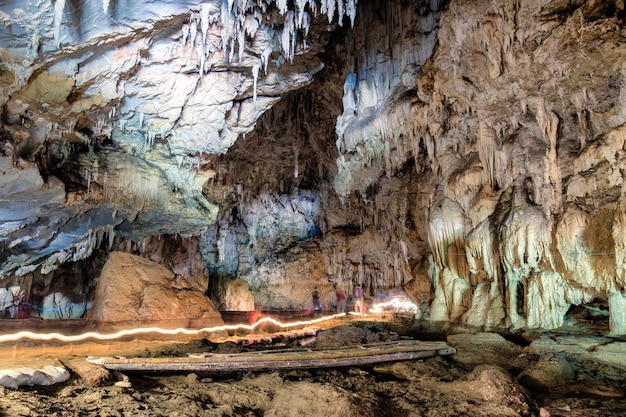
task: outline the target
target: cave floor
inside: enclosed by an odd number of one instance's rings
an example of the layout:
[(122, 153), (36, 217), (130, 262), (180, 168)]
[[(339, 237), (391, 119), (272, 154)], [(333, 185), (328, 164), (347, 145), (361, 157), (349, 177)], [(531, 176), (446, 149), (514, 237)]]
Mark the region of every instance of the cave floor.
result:
[[(625, 381), (623, 369), (603, 363), (588, 367), (574, 365), (574, 378), (562, 384), (560, 389), (529, 387), (520, 383), (521, 372), (515, 362), (533, 363), (527, 349), (530, 342), (542, 338), (553, 341), (557, 349), (564, 349), (576, 340), (603, 338), (606, 332), (605, 322), (591, 323), (571, 323), (553, 332), (525, 332), (507, 336), (504, 342), (513, 344), (524, 353), (515, 358), (506, 357), (501, 345), (493, 347), (482, 343), (480, 334), (467, 334), (477, 344), (476, 351), (464, 347), (464, 354), (361, 366), (256, 372), (113, 372), (113, 380), (105, 384), (90, 385), (74, 368), (68, 381), (50, 386), (27, 386), (14, 390), (0, 387), (0, 416), (248, 416), (377, 416), (534, 416), (547, 417), (626, 416), (626, 402), (621, 387)], [(331, 321), (319, 326), (295, 328), (280, 332), (269, 326), (255, 329), (252, 333), (229, 331), (210, 338), (194, 336), (135, 338), (104, 342), (98, 341), (65, 344), (49, 341), (43, 343), (30, 340), (0, 345), (1, 367), (71, 364), (90, 356), (115, 356), (142, 357), (183, 356), (200, 352), (236, 353), (264, 349), (306, 349), (314, 347), (342, 346), (389, 338), (403, 338), (399, 333), (429, 340), (442, 339), (469, 329), (426, 327), (423, 323), (406, 321), (406, 317), (353, 316)], [(94, 324), (60, 321), (56, 323), (30, 323), (32, 331), (54, 330), (68, 334), (94, 329)], [(14, 328), (2, 326), (2, 333), (7, 334), (26, 329), (13, 323)]]
[[(128, 335), (111, 340), (99, 340), (92, 338), (74, 342), (62, 342), (57, 339), (47, 340), (36, 340), (30, 337), (16, 341), (0, 342), (0, 367), (7, 369), (15, 367), (45, 364), (70, 356), (121, 356), (128, 357), (139, 356), (144, 357), (156, 352), (177, 352), (181, 355), (200, 352), (194, 351), (197, 341), (207, 340), (215, 344), (231, 344), (265, 346), (276, 345), (275, 341), (279, 339), (306, 339), (314, 336), (319, 331), (365, 320), (373, 322), (392, 323), (397, 326), (406, 326), (411, 317), (400, 314), (369, 314), (364, 316), (348, 314), (342, 317), (324, 316), (307, 316), (301, 312), (290, 312), (286, 313), (274, 313), (272, 317), (284, 323), (297, 323), (284, 329), (268, 322), (250, 330), (244, 329), (217, 330), (209, 333), (201, 331), (197, 334), (161, 334), (154, 332), (134, 336)], [(101, 324), (80, 319), (70, 320), (0, 320), (0, 337), (25, 332), (31, 332), (37, 335), (57, 333), (66, 336), (76, 336), (91, 332), (110, 334), (131, 329), (157, 327), (165, 329), (177, 329), (181, 323), (167, 322)], [(241, 321), (246, 315), (240, 314), (225, 314), (225, 325), (250, 324)], [(188, 330), (204, 329), (207, 323), (192, 323)], [(312, 319), (320, 320), (313, 324), (300, 324)], [(208, 324), (212, 328), (218, 326)]]

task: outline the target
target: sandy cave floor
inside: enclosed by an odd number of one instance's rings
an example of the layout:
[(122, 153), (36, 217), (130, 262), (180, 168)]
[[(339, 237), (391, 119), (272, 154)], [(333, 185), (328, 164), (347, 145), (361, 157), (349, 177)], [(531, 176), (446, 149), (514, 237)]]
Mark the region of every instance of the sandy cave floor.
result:
[[(531, 392), (516, 382), (514, 374), (493, 363), (469, 367), (450, 356), (348, 368), (248, 373), (239, 372), (218, 375), (189, 373), (112, 373), (110, 381), (99, 386), (91, 386), (74, 371), (67, 382), (49, 386), (21, 387), (18, 391), (0, 387), (0, 416), (247, 416), (251, 417), (308, 416), (376, 417), (397, 416), (573, 416), (626, 416), (626, 402), (621, 394), (596, 396)], [(292, 347), (303, 350), (314, 345), (302, 340), (279, 338), (272, 344), (261, 342), (252, 344), (214, 343), (204, 339), (175, 344), (146, 342), (144, 346), (135, 341), (133, 346), (137, 356), (184, 356), (190, 353), (207, 352), (229, 353), (249, 350)], [(351, 324), (319, 332), (314, 344), (317, 348), (392, 340), (397, 340), (400, 336), (382, 323), (365, 322)], [(70, 368), (73, 361), (85, 359), (83, 354), (65, 354), (55, 358)], [(45, 361), (54, 357), (55, 353), (50, 351), (31, 360)]]

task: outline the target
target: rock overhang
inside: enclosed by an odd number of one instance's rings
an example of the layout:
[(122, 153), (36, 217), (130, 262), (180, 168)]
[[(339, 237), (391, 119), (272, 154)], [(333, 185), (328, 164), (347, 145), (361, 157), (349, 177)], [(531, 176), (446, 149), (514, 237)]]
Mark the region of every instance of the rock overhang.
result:
[[(147, 7), (114, 1), (107, 2), (59, 0), (52, 2), (9, 3), (3, 7), (0, 39), (4, 39), (2, 88), (4, 132), (15, 142), (2, 152), (17, 165), (2, 167), (7, 179), (26, 166), (41, 183), (59, 177), (65, 184), (65, 202), (57, 201), (55, 219), (45, 227), (35, 226), (42, 218), (33, 221), (33, 215), (9, 220), (11, 208), (2, 209), (8, 223), (1, 244), (7, 248), (2, 273), (26, 273), (46, 263), (46, 273), (65, 260), (88, 256), (105, 235), (110, 239), (116, 233), (138, 240), (157, 234), (199, 235), (217, 219), (218, 206), (201, 194), (204, 184), (215, 175), (207, 161), (226, 152), (239, 136), (252, 130), (259, 116), (274, 105), (285, 92), (311, 84), (313, 75), (324, 66), (316, 54), (323, 50), (337, 13), (342, 24), (345, 12), (354, 20), (355, 2), (323, 3), (298, 2), (288, 8), (287, 2), (153, 2)], [(15, 237), (15, 229), (38, 228), (27, 236), (66, 244), (66, 248), (33, 244), (22, 254), (23, 237)], [(59, 227), (64, 216), (98, 218), (63, 238), (64, 229)], [(12, 191), (7, 197), (15, 201), (28, 197)]]

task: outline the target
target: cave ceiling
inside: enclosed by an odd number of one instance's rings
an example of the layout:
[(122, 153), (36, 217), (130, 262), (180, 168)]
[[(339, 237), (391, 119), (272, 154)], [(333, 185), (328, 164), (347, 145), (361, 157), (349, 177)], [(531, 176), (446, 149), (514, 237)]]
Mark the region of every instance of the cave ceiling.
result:
[[(4, 193), (10, 203), (3, 207), (3, 245), (2, 272), (22, 275), (42, 266), (47, 273), (63, 262), (86, 258), (102, 240), (113, 240), (116, 233), (136, 241), (161, 234), (198, 235), (217, 220), (220, 202), (230, 196), (208, 199), (202, 188), (216, 177), (215, 163), (236, 141), (254, 128), (257, 119), (289, 91), (307, 86), (324, 65), (318, 56), (338, 22), (351, 23), (343, 8), (339, 19), (333, 10), (299, 7), (287, 10), (287, 5), (237, 2), (152, 2), (149, 7), (122, 2), (61, 1), (3, 4), (3, 102), (3, 171), (9, 180)], [(275, 154), (273, 159), (280, 162), (282, 155)]]

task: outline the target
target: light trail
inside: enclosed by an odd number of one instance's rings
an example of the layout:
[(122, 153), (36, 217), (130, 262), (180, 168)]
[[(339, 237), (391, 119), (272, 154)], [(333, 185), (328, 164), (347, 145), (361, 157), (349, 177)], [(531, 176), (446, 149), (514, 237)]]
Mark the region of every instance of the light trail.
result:
[[(147, 334), (176, 335), (198, 335), (202, 333), (211, 333), (232, 330), (244, 330), (251, 331), (264, 324), (272, 324), (281, 328), (308, 326), (346, 316), (346, 312), (309, 320), (283, 323), (271, 317), (264, 317), (253, 324), (244, 324), (226, 325), (196, 329), (179, 328), (173, 329), (164, 329), (157, 327), (151, 327), (121, 330), (114, 333), (89, 332), (70, 336), (59, 333), (36, 333), (28, 331), (22, 331), (12, 334), (0, 335), (0, 343), (14, 342), (25, 339), (44, 341), (50, 341), (54, 340), (67, 343), (73, 343), (91, 339), (106, 341), (114, 340), (129, 336)], [(387, 306), (396, 310), (416, 313), (419, 307), (410, 301), (395, 297), (391, 300), (386, 302), (373, 305), (369, 312), (374, 313), (382, 313)], [(350, 312), (351, 315), (366, 315), (364, 314)]]
[(418, 306), (409, 300), (405, 299), (400, 299), (399, 297), (395, 297), (389, 301), (383, 303), (379, 303), (372, 306), (369, 312), (376, 313), (382, 313), (385, 307), (392, 307), (396, 311), (403, 311), (412, 313), (416, 313), (418, 310)]
[(122, 330), (115, 333), (104, 334), (96, 332), (89, 332), (77, 335), (68, 336), (58, 333), (35, 333), (28, 331), (22, 331), (17, 333), (5, 335), (0, 335), (0, 343), (13, 342), (25, 339), (38, 340), (45, 341), (56, 340), (61, 342), (72, 343), (90, 339), (103, 340), (113, 340), (128, 336), (143, 334), (156, 333), (166, 335), (176, 335), (180, 334), (189, 335), (197, 335), (201, 333), (210, 333), (229, 330), (246, 330), (250, 331), (264, 324), (269, 323), (277, 326), (283, 328), (307, 326), (338, 318), (345, 316), (345, 312), (306, 321), (300, 321), (283, 323), (270, 317), (265, 317), (250, 325), (243, 324), (227, 325), (197, 329), (178, 328), (169, 330), (156, 327), (152, 327)]

